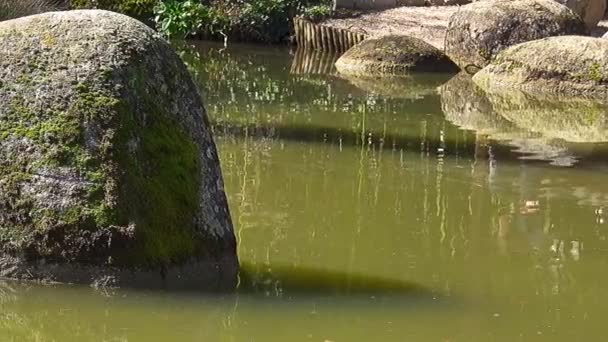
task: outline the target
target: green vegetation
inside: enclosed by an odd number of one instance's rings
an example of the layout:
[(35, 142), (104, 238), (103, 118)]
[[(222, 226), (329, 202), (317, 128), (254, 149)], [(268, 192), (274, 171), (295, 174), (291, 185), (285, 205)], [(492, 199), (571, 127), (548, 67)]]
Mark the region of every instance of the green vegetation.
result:
[(168, 37), (192, 37), (272, 43), (277, 43), (286, 41), (292, 33), (292, 20), (296, 15), (301, 15), (316, 19), (329, 16), (332, 12), (327, 0), (234, 0), (201, 2), (194, 0), (164, 0), (155, 8), (157, 28)]
[(70, 0), (70, 7), (74, 9), (81, 9), (96, 8), (114, 11), (128, 15), (144, 22), (149, 25), (153, 25), (154, 7), (158, 4), (159, 0)]
[(330, 0), (18, 0), (0, 0), (0, 21), (44, 12), (69, 8), (74, 9), (103, 9), (122, 13), (137, 19), (158, 30), (169, 38), (192, 38), (269, 43), (277, 43), (286, 42), (293, 33), (292, 19), (296, 16), (302, 16), (315, 21), (332, 16), (333, 12)]

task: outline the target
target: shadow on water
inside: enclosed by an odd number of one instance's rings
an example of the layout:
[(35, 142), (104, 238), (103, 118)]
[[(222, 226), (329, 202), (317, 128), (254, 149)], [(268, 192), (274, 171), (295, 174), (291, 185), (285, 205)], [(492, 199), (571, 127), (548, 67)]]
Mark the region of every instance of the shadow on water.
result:
[[(221, 122), (223, 123), (214, 123), (214, 131), (221, 136), (235, 137), (252, 137), (312, 143), (329, 143), (345, 147), (350, 146), (364, 146), (373, 145), (385, 149), (401, 149), (417, 151), (436, 150), (441, 144), (440, 140), (432, 139), (428, 140), (421, 136), (402, 134), (394, 134), (378, 131), (358, 132), (334, 127), (318, 126), (311, 124), (254, 124), (246, 125)], [(456, 147), (456, 141), (448, 141), (447, 144), (454, 144), (454, 148), (448, 149), (448, 153), (461, 153), (467, 151), (471, 152), (474, 148), (474, 142), (462, 142)]]
[[(111, 295), (117, 291), (124, 291), (148, 293), (184, 294), (206, 296), (224, 296), (233, 294), (283, 298), (290, 298), (297, 295), (303, 295), (323, 297), (342, 296), (340, 297), (359, 296), (375, 297), (390, 296), (437, 297), (439, 293), (414, 283), (394, 278), (380, 277), (341, 271), (310, 267), (287, 265), (256, 264), (245, 262), (240, 265), (237, 287), (234, 292), (219, 293), (215, 292), (197, 291), (191, 289), (183, 290), (167, 290), (148, 288), (95, 288), (98, 293), (104, 295)], [(61, 287), (86, 288), (82, 285), (58, 284), (40, 284), (36, 282), (9, 280), (0, 280), (0, 306), (18, 300), (24, 289)]]
[(322, 297), (337, 296), (345, 297), (354, 296), (380, 297), (389, 296), (405, 296), (415, 298), (434, 298), (438, 295), (427, 288), (416, 284), (395, 279), (363, 275), (346, 272), (303, 267), (282, 265), (278, 266), (272, 265), (257, 265), (244, 263), (241, 267), (239, 275), (239, 284), (237, 292), (243, 294), (261, 295), (266, 297), (289, 298), (295, 296), (318, 296)]
[[(249, 138), (280, 140), (297, 142), (330, 144), (341, 147), (370, 147), (383, 150), (418, 152), (423, 153), (439, 153), (444, 156), (456, 156), (472, 158), (478, 158), (481, 150), (491, 148), (492, 158), (504, 161), (517, 163), (522, 162), (538, 164), (542, 166), (548, 161), (553, 165), (570, 166), (608, 167), (606, 160), (608, 153), (608, 144), (576, 144), (527, 135), (525, 132), (519, 133), (500, 132), (487, 136), (486, 132), (470, 139), (461, 139), (457, 136), (447, 135), (441, 140), (430, 136), (392, 133), (380, 131), (367, 131), (363, 133), (345, 129), (309, 124), (279, 124), (263, 123), (247, 124), (223, 122), (214, 122), (213, 127), (216, 136), (234, 139)], [(487, 157), (488, 151), (481, 153)]]

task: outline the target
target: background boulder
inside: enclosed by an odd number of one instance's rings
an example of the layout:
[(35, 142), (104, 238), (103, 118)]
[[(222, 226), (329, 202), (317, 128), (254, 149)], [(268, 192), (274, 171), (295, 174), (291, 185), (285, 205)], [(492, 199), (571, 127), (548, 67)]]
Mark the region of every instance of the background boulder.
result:
[(502, 91), (505, 87), (523, 90), (530, 93), (553, 93), (567, 95), (583, 95), (604, 98), (608, 98), (608, 66), (606, 62), (608, 58), (608, 40), (599, 38), (575, 36), (560, 36), (547, 38), (517, 45), (505, 50), (499, 54), (493, 62), (473, 77), (474, 82), (486, 90)]
[(445, 50), (448, 56), (467, 72), (473, 73), (487, 65), (497, 53), (508, 47), (520, 43), (540, 39), (545, 37), (572, 34), (585, 34), (587, 30), (580, 17), (566, 7), (552, 0), (498, 0), (496, 1), (481, 1), (463, 6), (450, 17), (446, 37)]
[(397, 35), (389, 35), (365, 39), (350, 49), (337, 60), (336, 67), (341, 74), (354, 75), (379, 75), (383, 74), (400, 75), (412, 72), (443, 72), (456, 71), (457, 67), (444, 53), (431, 45), (419, 39), (407, 36)]

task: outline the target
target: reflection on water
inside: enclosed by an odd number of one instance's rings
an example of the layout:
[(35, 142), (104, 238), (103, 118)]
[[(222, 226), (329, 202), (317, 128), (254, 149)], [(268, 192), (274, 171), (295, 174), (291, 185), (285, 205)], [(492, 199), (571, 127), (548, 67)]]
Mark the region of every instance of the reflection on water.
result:
[(325, 75), (335, 74), (336, 72), (334, 65), (339, 57), (339, 54), (333, 52), (320, 50), (313, 50), (299, 49), (295, 51), (290, 72), (292, 74), (301, 74), (312, 75), (316, 74)]
[(463, 129), (474, 131), (478, 137), (488, 138), (504, 145), (513, 146), (521, 159), (545, 160), (559, 166), (572, 166), (581, 158), (587, 156), (599, 146), (585, 143), (594, 143), (606, 141), (607, 136), (605, 122), (608, 108), (606, 105), (584, 99), (544, 98), (518, 92), (488, 93), (477, 87), (466, 73), (461, 73), (439, 88), (443, 111), (447, 120)]
[(604, 142), (608, 141), (608, 104), (584, 98), (565, 98), (556, 96), (540, 95), (533, 95), (517, 91), (497, 93), (499, 92), (487, 93), (496, 111), (506, 119), (521, 127), (533, 132), (537, 132), (550, 139), (559, 139), (570, 142), (585, 143)]
[(361, 76), (350, 76), (344, 75), (340, 76), (348, 80), (357, 87), (369, 93), (384, 97), (402, 99), (410, 99), (414, 100), (423, 98), (426, 96), (437, 94), (437, 88), (450, 79), (451, 75), (447, 74), (431, 73), (422, 73), (420, 74), (413, 74), (405, 76), (385, 76), (381, 77)]
[[(373, 341), (542, 341), (603, 340), (608, 303), (603, 294), (608, 278), (602, 271), (608, 264), (606, 150), (603, 144), (580, 142), (581, 132), (604, 133), (597, 121), (561, 127), (556, 122), (533, 126), (514, 115), (521, 112), (474, 88), (462, 75), (419, 97), (418, 87), (404, 85), (398, 97), (323, 73), (292, 73), (293, 56), (286, 50), (237, 46), (224, 50), (204, 45), (186, 49), (183, 56), (203, 88), (220, 153), (231, 209), (238, 236), (240, 258), (246, 266), (240, 293), (223, 297), (118, 290), (106, 296), (85, 288), (71, 287), (0, 286), (0, 340), (67, 341), (98, 340), (123, 341)], [(390, 292), (406, 294), (396, 299)]]

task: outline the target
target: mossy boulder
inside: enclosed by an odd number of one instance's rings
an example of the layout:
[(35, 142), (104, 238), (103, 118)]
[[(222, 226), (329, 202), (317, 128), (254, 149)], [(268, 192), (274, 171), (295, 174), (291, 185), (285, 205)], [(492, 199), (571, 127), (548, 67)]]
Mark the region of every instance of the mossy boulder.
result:
[(493, 62), (473, 77), (474, 82), (486, 90), (493, 90), (500, 91), (504, 88), (518, 89), (531, 93), (552, 93), (566, 95), (580, 95), (607, 99), (608, 93), (608, 40), (599, 38), (576, 36), (560, 36), (547, 38), (517, 45), (505, 50), (497, 56)]
[(568, 8), (552, 0), (497, 0), (493, 1), (480, 1), (463, 6), (450, 17), (446, 34), (445, 49), (448, 56), (458, 64), (460, 68), (470, 73), (474, 73), (489, 64), (498, 53), (508, 47), (516, 44), (552, 36), (579, 34), (587, 34), (587, 29), (579, 16)]
[(0, 23), (0, 277), (38, 279), (66, 282), (93, 282), (111, 285), (186, 287), (201, 289), (230, 288), (234, 285), (238, 263), (235, 252), (235, 239), (228, 209), (218, 157), (201, 97), (185, 66), (170, 45), (144, 24), (121, 14), (98, 10), (80, 10), (36, 15)]
[(413, 72), (449, 72), (458, 70), (453, 62), (439, 50), (431, 45), (419, 39), (401, 35), (389, 35), (385, 36), (368, 38), (355, 45), (340, 57), (335, 64), (336, 68), (340, 74), (365, 76), (382, 75), (401, 75)]

